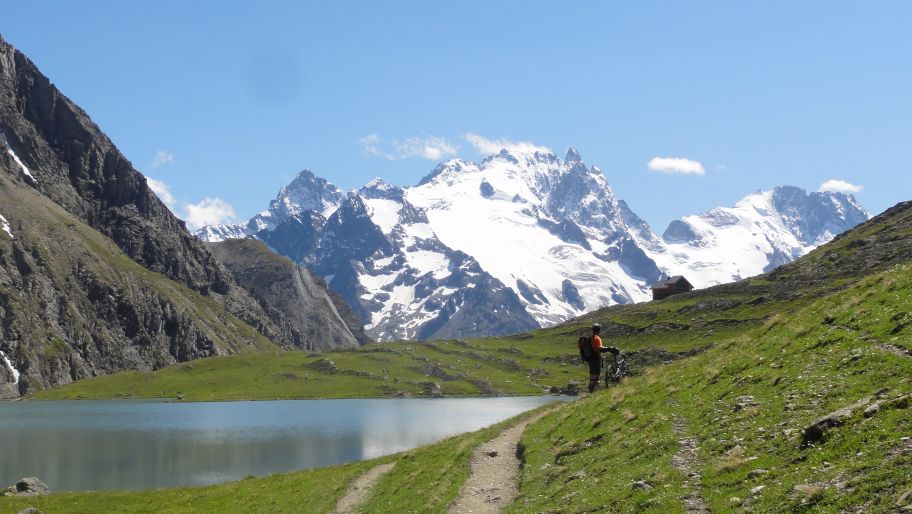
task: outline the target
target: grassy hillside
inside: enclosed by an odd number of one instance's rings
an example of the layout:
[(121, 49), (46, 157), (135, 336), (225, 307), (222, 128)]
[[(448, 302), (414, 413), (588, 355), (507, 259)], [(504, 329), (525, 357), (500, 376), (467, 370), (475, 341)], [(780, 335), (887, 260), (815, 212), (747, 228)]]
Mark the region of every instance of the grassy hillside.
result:
[(291, 352), (212, 358), (176, 365), (152, 373), (128, 372), (82, 380), (61, 388), (37, 393), (34, 398), (51, 399), (139, 397), (182, 397), (191, 400), (389, 396), (400, 394), (428, 394), (431, 382), (438, 382), (443, 395), (539, 394), (553, 386), (564, 387), (570, 382), (582, 383), (587, 373), (576, 356), (575, 339), (596, 321), (603, 325), (603, 337), (629, 354), (634, 372), (642, 372), (650, 366), (675, 361), (713, 347), (752, 337), (756, 329), (808, 306), (826, 296), (850, 287), (866, 276), (908, 261), (912, 251), (912, 201), (891, 209), (794, 262), (765, 275), (655, 302), (608, 307), (552, 328), (507, 337), (447, 341), (368, 344), (355, 351), (341, 351), (322, 354)]
[[(697, 448), (692, 468), (702, 476), (701, 496), (712, 511), (798, 512), (812, 510), (824, 512), (887, 512), (912, 485), (912, 356), (912, 331), (908, 327), (912, 310), (912, 266), (905, 265), (868, 278), (849, 288), (820, 299), (800, 311), (771, 317), (762, 326), (695, 357), (649, 371), (615, 389), (585, 398), (563, 413), (549, 416), (526, 432), (522, 496), (513, 507), (514, 512), (592, 512), (599, 505), (616, 505), (616, 510), (653, 509), (658, 512), (681, 511), (685, 494), (696, 487), (675, 464), (683, 458), (681, 441), (693, 437)], [(804, 430), (814, 421), (862, 400), (862, 404), (846, 413), (841, 425), (826, 429), (823, 439), (802, 446)], [(646, 487), (634, 489), (634, 482), (646, 482)]]
[[(686, 512), (688, 506), (706, 507), (714, 512), (892, 512), (912, 504), (912, 301), (912, 264), (896, 266), (814, 299), (794, 311), (775, 314), (693, 356), (651, 368), (615, 387), (564, 405), (527, 429), (520, 444), (523, 460), (519, 496), (508, 512)], [(492, 437), (513, 421), (402, 454), (349, 465), (248, 480), (217, 486), (132, 493), (69, 493), (31, 499), (0, 498), (0, 508), (12, 511), (33, 505), (47, 512), (111, 511), (218, 512), (238, 507), (271, 511), (328, 512), (349, 481), (378, 463), (396, 461), (396, 467), (378, 483), (363, 512), (444, 512), (467, 476), (467, 459), (472, 447)], [(831, 420), (816, 438), (810, 426)]]
[(10, 222), (13, 236), (0, 238), (0, 310), (4, 311), (0, 334), (9, 355), (13, 355), (24, 376), (20, 385), (27, 384), (33, 390), (114, 369), (162, 367), (177, 360), (221, 353), (238, 353), (275, 350), (276, 346), (251, 327), (229, 313), (224, 306), (178, 282), (145, 268), (129, 257), (111, 240), (32, 189), (0, 175), (0, 201), (4, 215)]

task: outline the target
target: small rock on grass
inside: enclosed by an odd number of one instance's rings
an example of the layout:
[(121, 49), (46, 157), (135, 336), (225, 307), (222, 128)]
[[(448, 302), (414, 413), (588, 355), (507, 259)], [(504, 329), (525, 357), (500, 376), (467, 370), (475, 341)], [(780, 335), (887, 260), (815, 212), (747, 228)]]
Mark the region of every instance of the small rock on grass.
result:
[(747, 476), (749, 478), (755, 478), (768, 474), (768, 471), (764, 469), (755, 469), (751, 471), (750, 471)]
[(766, 485), (762, 485), (752, 488), (749, 495), (753, 496), (756, 496), (762, 493), (763, 489), (765, 489)]
[(633, 490), (648, 490), (653, 489), (651, 485), (645, 481), (634, 481), (631, 486)]
[(34, 507), (29, 507), (27, 508), (22, 510), (17, 513), (19, 514), (44, 514), (40, 510)]
[(908, 506), (912, 505), (912, 488), (903, 493), (898, 499), (895, 506), (899, 507)]
[(586, 478), (587, 474), (585, 470), (580, 470), (572, 475), (567, 479), (567, 483), (568, 482), (579, 479)]

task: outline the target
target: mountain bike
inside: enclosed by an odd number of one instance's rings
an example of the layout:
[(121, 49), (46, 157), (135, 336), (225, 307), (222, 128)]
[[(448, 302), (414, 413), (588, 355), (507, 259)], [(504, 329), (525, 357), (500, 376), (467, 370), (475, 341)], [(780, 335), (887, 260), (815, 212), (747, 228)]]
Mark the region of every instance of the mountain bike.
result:
[(623, 353), (618, 353), (613, 356), (613, 362), (609, 362), (606, 368), (604, 380), (605, 386), (606, 388), (611, 385), (615, 385), (621, 382), (629, 373), (629, 367)]

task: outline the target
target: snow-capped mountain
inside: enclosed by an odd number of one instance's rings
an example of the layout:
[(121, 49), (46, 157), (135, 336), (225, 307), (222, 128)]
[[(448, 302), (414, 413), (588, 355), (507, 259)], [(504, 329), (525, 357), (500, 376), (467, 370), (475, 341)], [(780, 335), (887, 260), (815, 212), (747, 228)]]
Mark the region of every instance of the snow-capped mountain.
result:
[(513, 154), (505, 150), (477, 164), (459, 160), (450, 161), (439, 166), (417, 186), (406, 191), (409, 201), (426, 211), (431, 226), (442, 242), (477, 259), (482, 268), (521, 295), (529, 311), (541, 325), (549, 325), (604, 305), (635, 302), (647, 298), (648, 286), (661, 275), (658, 266), (636, 248), (661, 249), (661, 241), (615, 194), (598, 168), (587, 168), (576, 151), (571, 149), (563, 161), (550, 153)]
[(685, 274), (697, 288), (735, 281), (762, 273), (800, 257), (844, 231), (868, 219), (869, 215), (852, 196), (829, 192), (813, 192), (809, 194), (800, 188), (785, 186), (768, 191), (758, 191), (746, 197), (730, 208), (715, 208), (703, 214), (683, 217), (670, 223), (662, 236), (666, 246), (659, 252), (649, 252), (650, 256), (663, 268), (674, 274)]
[(502, 151), (478, 163), (455, 159), (440, 164), (414, 187), (400, 188), (377, 179), (349, 194), (304, 170), (265, 210), (243, 225), (206, 226), (197, 235), (205, 240), (252, 236), (262, 240), (274, 250), (310, 267), (347, 301), (367, 325), (367, 333), (378, 340), (423, 339), (511, 333), (549, 325), (603, 306), (650, 299), (649, 286), (663, 275), (685, 274), (698, 288), (756, 275), (800, 256), (869, 217), (853, 197), (837, 193), (809, 193), (791, 186), (752, 194), (733, 206), (673, 221), (661, 238), (618, 197), (598, 168), (587, 166), (572, 147), (563, 160), (551, 153)]
[(201, 239), (212, 242), (232, 238), (252, 236), (262, 240), (277, 252), (309, 267), (325, 279), (329, 286), (343, 297), (364, 322), (366, 333), (378, 340), (466, 337), (479, 333), (494, 334), (519, 332), (538, 327), (538, 322), (528, 314), (517, 294), (484, 271), (473, 257), (448, 247), (438, 239), (429, 225), (425, 212), (407, 201), (403, 189), (376, 179), (358, 190), (344, 195), (333, 185), (303, 170), (290, 185), (282, 189), (268, 209), (258, 214), (247, 223), (204, 227), (197, 234)]

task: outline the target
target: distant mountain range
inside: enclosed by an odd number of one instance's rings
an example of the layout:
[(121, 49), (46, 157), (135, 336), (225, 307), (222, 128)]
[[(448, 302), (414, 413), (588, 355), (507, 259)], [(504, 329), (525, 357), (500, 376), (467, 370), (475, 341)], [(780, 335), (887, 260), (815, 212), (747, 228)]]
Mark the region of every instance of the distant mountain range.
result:
[(403, 188), (376, 179), (355, 191), (345, 192), (309, 171), (302, 171), (268, 206), (246, 223), (204, 227), (196, 235), (209, 242), (251, 236), (323, 277), (365, 323), (366, 333), (377, 340), (446, 338), (514, 333), (550, 325), (606, 305), (649, 300), (649, 286), (664, 275), (684, 274), (697, 288), (744, 279), (791, 261), (870, 217), (850, 194), (811, 192), (788, 186), (752, 193), (732, 207), (723, 207), (673, 221), (660, 237), (617, 196), (599, 169), (587, 166), (572, 147), (563, 160), (551, 153), (501, 151), (477, 163), (456, 159), (441, 163), (415, 186)]

